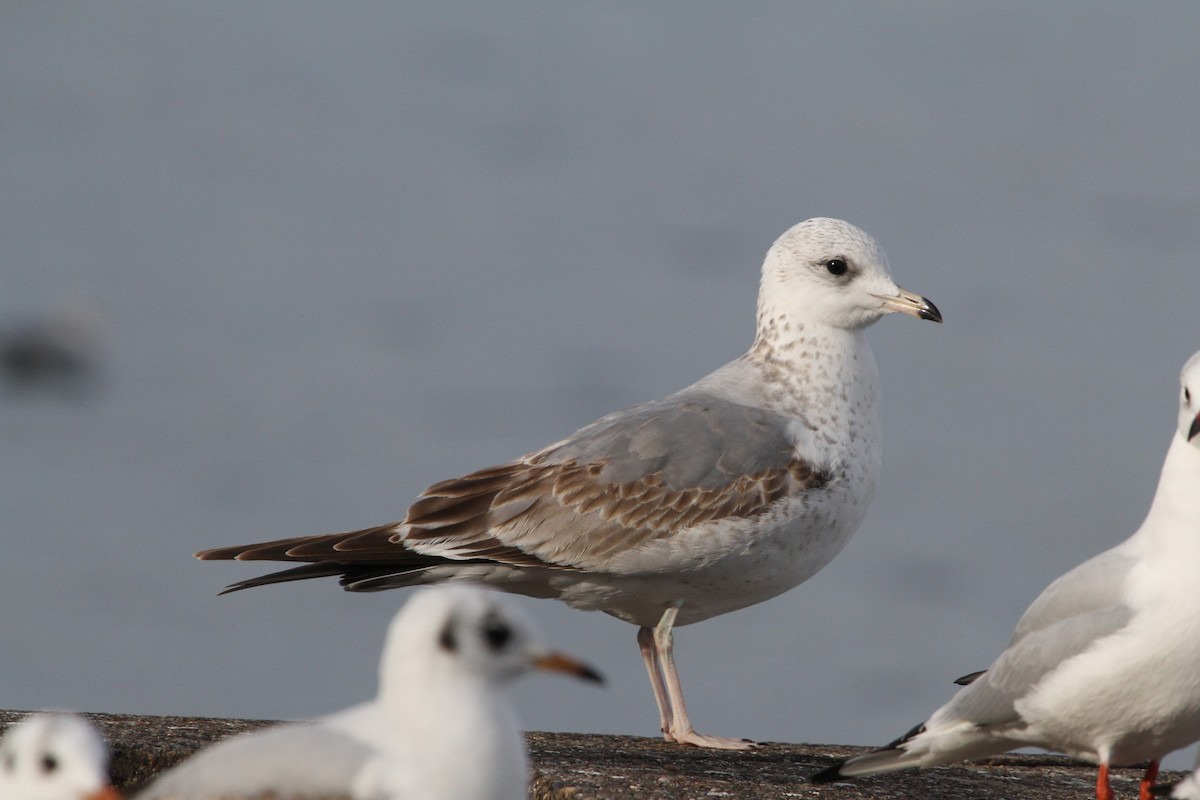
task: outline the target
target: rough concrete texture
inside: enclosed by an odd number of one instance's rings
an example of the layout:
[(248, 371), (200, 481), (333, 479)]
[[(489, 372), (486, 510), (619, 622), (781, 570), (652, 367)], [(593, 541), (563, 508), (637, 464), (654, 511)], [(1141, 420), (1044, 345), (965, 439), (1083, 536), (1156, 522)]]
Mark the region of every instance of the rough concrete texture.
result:
[[(529, 733), (529, 741), (534, 773), (531, 795), (538, 800), (677, 800), (696, 798), (740, 798), (768, 800), (779, 798), (886, 798), (890, 800), (963, 800), (986, 798), (997, 800), (1089, 800), (1094, 797), (1095, 767), (1068, 759), (1042, 756), (1009, 756), (929, 770), (903, 772), (850, 782), (818, 786), (807, 783), (805, 776), (863, 749), (840, 746), (768, 743), (748, 752), (708, 751), (668, 744), (658, 739), (580, 734)], [(252, 720), (84, 714), (97, 725), (113, 749), (112, 776), (117, 787), (129, 791), (144, 784), (157, 773), (213, 741), (272, 723)], [(1136, 798), (1141, 769), (1115, 770), (1112, 784), (1119, 798)], [(0, 731), (27, 713), (0, 711)], [(1179, 775), (1164, 774), (1161, 781), (1175, 780)]]

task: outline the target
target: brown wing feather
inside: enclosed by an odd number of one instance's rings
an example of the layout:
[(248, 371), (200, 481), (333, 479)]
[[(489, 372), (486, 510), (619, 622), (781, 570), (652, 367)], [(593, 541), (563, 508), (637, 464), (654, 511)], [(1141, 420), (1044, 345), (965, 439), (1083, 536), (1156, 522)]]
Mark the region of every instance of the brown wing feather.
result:
[(790, 494), (820, 488), (828, 482), (831, 475), (795, 458), (786, 467), (765, 469), (714, 488), (667, 489), (660, 474), (652, 473), (628, 483), (610, 483), (601, 478), (605, 463), (541, 463), (530, 459), (434, 485), (410, 510), (403, 535), (392, 538), (427, 554), (442, 554), (452, 558), (489, 558), (506, 561), (493, 555), (496, 541), (549, 565), (595, 568), (607, 559), (650, 540), (666, 537), (691, 526), (726, 518), (756, 516)]
[(378, 560), (381, 551), (386, 551), (396, 562), (415, 561), (415, 554), (409, 552), (406, 560), (404, 550), (390, 543), (390, 538), (398, 528), (394, 523), (360, 531), (290, 538), (248, 545), (214, 548), (198, 552), (194, 556), (200, 560), (285, 561), (314, 562), (319, 561), (353, 562)]
[(627, 483), (611, 483), (601, 479), (604, 463), (540, 463), (531, 458), (434, 484), (410, 507), (405, 521), (359, 531), (286, 539), (258, 544), (201, 551), (196, 557), (206, 560), (222, 559), (427, 565), (431, 557), (455, 560), (488, 560), (512, 565), (562, 568), (597, 567), (608, 559), (645, 543), (703, 523), (734, 517), (746, 518), (761, 514), (787, 495), (822, 488), (831, 478), (830, 474), (796, 458), (784, 467), (764, 469), (713, 488), (668, 489), (659, 474), (653, 473)]

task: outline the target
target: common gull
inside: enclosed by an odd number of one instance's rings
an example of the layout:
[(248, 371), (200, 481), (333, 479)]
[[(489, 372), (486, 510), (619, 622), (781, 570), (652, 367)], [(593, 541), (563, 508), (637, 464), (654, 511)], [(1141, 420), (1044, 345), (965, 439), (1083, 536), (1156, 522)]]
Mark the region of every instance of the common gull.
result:
[(873, 494), (880, 463), (880, 392), (877, 368), (864, 332), (877, 319), (894, 311), (940, 323), (940, 311), (925, 298), (899, 288), (889, 275), (884, 251), (869, 234), (844, 221), (817, 217), (793, 226), (769, 249), (762, 267), (755, 342), (746, 354), (677, 393), (609, 414), (560, 441), (514, 461), (430, 486), (409, 508), (403, 521), (357, 531), (206, 550), (197, 558), (310, 562), (303, 566), (236, 583), (229, 590), (312, 577), (337, 576), (348, 591), (372, 591), (465, 578), (534, 597), (557, 598), (578, 609), (601, 610), (639, 626), (637, 638), (660, 714), (661, 730), (668, 741), (707, 747), (746, 748), (749, 741), (697, 734), (689, 720), (672, 652), (673, 628), (760, 603), (805, 581), (837, 555), (863, 519)]

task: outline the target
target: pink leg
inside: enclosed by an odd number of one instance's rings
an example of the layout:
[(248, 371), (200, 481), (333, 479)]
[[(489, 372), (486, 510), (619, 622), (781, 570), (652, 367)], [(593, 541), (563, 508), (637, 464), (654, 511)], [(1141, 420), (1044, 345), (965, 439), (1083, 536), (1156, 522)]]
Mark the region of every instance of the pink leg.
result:
[(1139, 800), (1153, 800), (1153, 788), (1159, 772), (1159, 762), (1156, 760), (1150, 763), (1139, 785)]
[[(687, 714), (680, 681), (673, 656), (673, 628), (679, 606), (668, 608), (653, 631), (652, 644), (655, 655), (654, 659), (661, 673), (661, 677), (665, 687), (670, 717), (664, 728), (664, 736), (669, 741), (701, 747), (724, 749), (748, 749), (754, 746), (753, 742), (743, 739), (709, 736), (695, 732)], [(660, 712), (667, 721), (666, 713), (660, 700)], [(643, 639), (639, 631), (639, 644)], [(656, 698), (659, 690), (656, 686)]]
[(650, 679), (655, 699), (660, 715), (660, 730), (670, 742), (671, 711), (654, 642), (654, 629), (642, 625), (638, 631), (637, 638), (642, 658)]

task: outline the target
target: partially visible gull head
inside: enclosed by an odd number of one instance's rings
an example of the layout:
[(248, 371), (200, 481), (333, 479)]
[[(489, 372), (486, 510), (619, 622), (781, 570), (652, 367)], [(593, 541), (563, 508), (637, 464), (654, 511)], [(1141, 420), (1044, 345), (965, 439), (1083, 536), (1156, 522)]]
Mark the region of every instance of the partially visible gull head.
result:
[(533, 669), (553, 671), (596, 682), (602, 682), (602, 677), (588, 666), (564, 654), (549, 650), (542, 644), (531, 619), (515, 601), (496, 591), (468, 585), (447, 585), (428, 588), (412, 596), (391, 623), (381, 663), (381, 697), (396, 692), (410, 691), (434, 678), (502, 685)]
[(923, 319), (942, 322), (941, 313), (926, 298), (900, 288), (889, 275), (886, 255), (875, 239), (854, 225), (838, 219), (812, 218), (793, 226), (778, 239), (769, 250), (764, 263), (759, 303), (760, 325), (786, 320), (800, 323), (813, 321), (837, 328), (861, 328), (890, 313), (899, 312)]
[(1191, 356), (1182, 369), (1180, 379), (1181, 386), (1179, 420), (1179, 433), (1193, 446), (1200, 448), (1200, 351)]
[(8, 730), (0, 741), (0, 797), (4, 800), (116, 800), (120, 797), (110, 784), (107, 772), (109, 756), (107, 747), (93, 727), (75, 715), (38, 713), (27, 716)]

